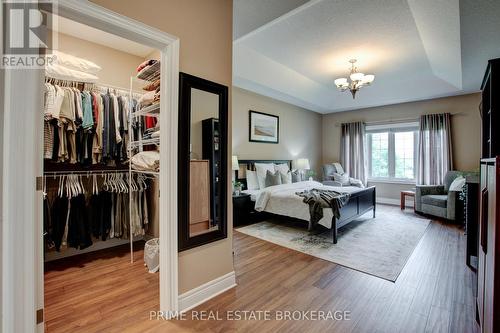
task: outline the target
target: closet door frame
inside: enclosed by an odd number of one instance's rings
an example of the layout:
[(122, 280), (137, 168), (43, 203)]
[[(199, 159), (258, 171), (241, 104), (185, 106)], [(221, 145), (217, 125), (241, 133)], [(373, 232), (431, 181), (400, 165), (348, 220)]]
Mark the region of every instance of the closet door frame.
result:
[[(38, 70), (4, 70), (4, 101), (0, 116), (2, 152), (2, 182), (0, 235), (2, 239), (1, 246), (2, 299), (1, 308), (2, 325), (0, 331), (9, 332), (33, 331), (44, 332), (43, 322), (37, 324), (36, 311), (42, 308), (44, 296), (42, 214), (42, 192), (36, 190), (36, 178), (43, 176), (43, 117), (40, 111), (43, 99), (40, 88), (43, 83), (43, 72)], [(161, 139), (163, 149), (160, 155), (160, 240), (160, 310), (169, 317), (176, 315), (178, 310), (177, 193), (177, 166), (179, 54), (179, 38), (85, 0), (66, 0), (57, 2), (57, 15), (67, 18), (157, 49), (161, 51), (161, 85), (170, 89), (162, 89), (160, 103), (162, 124)]]

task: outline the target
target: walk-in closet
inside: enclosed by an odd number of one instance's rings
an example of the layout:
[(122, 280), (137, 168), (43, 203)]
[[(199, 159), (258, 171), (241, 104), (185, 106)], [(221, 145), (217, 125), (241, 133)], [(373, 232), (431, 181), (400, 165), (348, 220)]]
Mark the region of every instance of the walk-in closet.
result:
[(140, 304), (140, 316), (145, 313), (145, 306), (157, 311), (159, 307), (159, 241), (160, 210), (159, 205), (160, 153), (160, 123), (160, 76), (161, 70), (160, 51), (59, 16), (57, 29), (54, 33), (57, 44), (55, 61), (46, 68), (43, 86), (43, 104), (40, 109), (44, 117), (43, 130), (44, 134), (43, 151), (44, 176), (40, 180), (44, 195), (43, 207), (44, 251), (45, 327), (48, 332), (53, 330), (71, 332), (84, 324), (96, 331), (107, 331), (106, 317), (124, 315), (120, 310), (127, 307), (126, 316), (132, 316), (134, 307)]

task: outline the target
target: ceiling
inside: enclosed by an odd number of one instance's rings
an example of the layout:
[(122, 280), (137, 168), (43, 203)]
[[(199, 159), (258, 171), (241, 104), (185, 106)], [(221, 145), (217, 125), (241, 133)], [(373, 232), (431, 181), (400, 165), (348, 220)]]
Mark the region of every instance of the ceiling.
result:
[[(500, 57), (500, 0), (322, 0), (234, 0), (233, 82), (235, 86), (290, 103), (321, 113), (327, 113), (469, 93), (478, 91), (488, 59)], [(353, 58), (358, 59), (358, 69), (365, 74), (375, 74), (375, 81), (371, 86), (362, 88), (354, 101), (350, 94), (337, 91), (333, 82), (335, 78), (348, 76), (350, 65), (348, 61)]]
[(145, 58), (152, 53), (155, 49), (119, 36), (94, 28), (66, 18), (61, 16), (56, 16), (57, 21), (54, 30), (58, 32), (105, 46), (130, 54)]

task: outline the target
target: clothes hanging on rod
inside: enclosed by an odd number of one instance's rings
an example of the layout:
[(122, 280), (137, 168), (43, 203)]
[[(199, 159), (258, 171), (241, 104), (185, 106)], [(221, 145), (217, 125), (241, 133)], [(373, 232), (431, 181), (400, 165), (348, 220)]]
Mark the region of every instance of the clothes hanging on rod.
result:
[(90, 246), (96, 241), (105, 241), (112, 238), (129, 239), (131, 228), (133, 237), (144, 235), (148, 228), (148, 215), (149, 216), (146, 191), (149, 186), (148, 181), (149, 177), (141, 174), (134, 175), (129, 179), (129, 173), (116, 172), (87, 175), (83, 174), (55, 173), (45, 176), (44, 183), (48, 180), (59, 180), (55, 186), (50, 187), (51, 191), (47, 191), (46, 185), (44, 185), (45, 202), (44, 213), (45, 244), (47, 249), (54, 249), (58, 252), (67, 247), (83, 250)]
[(125, 90), (112, 89), (108, 88), (104, 93), (104, 87), (96, 84), (84, 84), (47, 78), (45, 85), (44, 102), (44, 158), (53, 162), (68, 162), (72, 164), (79, 163), (84, 166), (99, 164), (111, 165), (117, 165), (125, 162), (129, 157), (127, 153), (129, 113), (135, 111), (137, 100), (130, 97), (130, 93)]

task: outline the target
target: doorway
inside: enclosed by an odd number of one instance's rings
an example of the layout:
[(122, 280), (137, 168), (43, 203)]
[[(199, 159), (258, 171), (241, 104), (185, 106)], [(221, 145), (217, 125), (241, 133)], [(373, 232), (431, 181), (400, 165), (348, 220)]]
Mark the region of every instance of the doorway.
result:
[[(38, 331), (43, 331), (43, 261), (43, 169), (43, 113), (39, 112), (44, 99), (40, 88), (44, 82), (44, 71), (7, 69), (5, 73), (5, 93), (3, 121), (4, 130), (3, 155), (10, 158), (3, 160), (2, 206), (3, 212), (2, 237), (2, 271), (4, 278), (2, 289), (5, 301), (2, 306), (3, 318), (3, 330), (8, 331), (31, 331), (36, 327)], [(159, 279), (160, 291), (160, 311), (176, 311), (178, 294), (177, 289), (177, 206), (176, 197), (168, 193), (177, 193), (177, 129), (178, 65), (179, 39), (86, 1), (65, 1), (58, 4), (57, 14), (64, 18), (159, 50), (159, 59), (163, 65), (161, 71), (161, 85), (170, 89), (161, 90), (160, 109), (164, 124), (161, 134), (163, 152), (160, 156), (161, 174), (158, 185), (161, 196), (159, 202), (159, 213), (160, 263)], [(16, 124), (23, 123), (23, 131), (16, 130)]]

